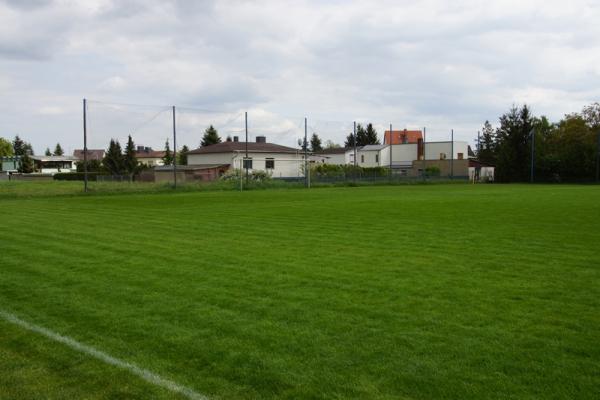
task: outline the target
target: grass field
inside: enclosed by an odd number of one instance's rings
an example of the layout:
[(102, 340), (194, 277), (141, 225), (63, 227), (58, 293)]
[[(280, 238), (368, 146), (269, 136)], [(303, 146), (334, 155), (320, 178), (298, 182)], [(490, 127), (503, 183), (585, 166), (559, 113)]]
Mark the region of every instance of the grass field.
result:
[[(111, 196), (25, 196), (0, 193), (0, 310), (68, 337), (213, 398), (267, 399), (366, 398), (397, 399), (571, 399), (598, 398), (600, 375), (600, 186), (467, 185), (463, 184), (225, 192), (134, 194)], [(186, 398), (81, 352), (0, 318), (0, 398), (102, 399), (107, 398)]]

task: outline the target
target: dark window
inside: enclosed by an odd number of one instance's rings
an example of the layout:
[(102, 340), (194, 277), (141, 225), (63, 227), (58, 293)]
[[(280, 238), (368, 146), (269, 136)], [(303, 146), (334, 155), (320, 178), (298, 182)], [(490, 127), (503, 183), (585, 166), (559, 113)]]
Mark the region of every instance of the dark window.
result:
[(364, 163), (364, 155), (361, 155), (361, 163)]
[(246, 159), (244, 159), (243, 164), (243, 168), (246, 169), (251, 169), (253, 168), (252, 163), (252, 159), (250, 158)]
[(379, 161), (379, 156), (377, 153), (375, 156), (375, 162), (378, 163)]
[(267, 158), (265, 162), (265, 168), (268, 169), (274, 169), (275, 165), (275, 160), (272, 158)]
[(457, 156), (458, 160), (463, 160), (463, 153), (458, 153)]

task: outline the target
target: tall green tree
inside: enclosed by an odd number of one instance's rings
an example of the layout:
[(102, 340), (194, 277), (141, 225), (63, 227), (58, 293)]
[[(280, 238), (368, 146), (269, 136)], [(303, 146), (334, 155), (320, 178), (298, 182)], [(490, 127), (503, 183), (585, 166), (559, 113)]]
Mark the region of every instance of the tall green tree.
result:
[(124, 168), (127, 173), (131, 175), (136, 174), (138, 166), (138, 161), (136, 155), (135, 145), (131, 136), (132, 135), (128, 135), (128, 140), (125, 148), (124, 161)]
[(201, 141), (201, 147), (203, 147), (219, 143), (221, 143), (221, 139), (218, 134), (217, 130), (212, 126), (214, 125), (210, 125), (205, 131), (203, 137)]
[[(378, 138), (377, 132), (373, 126), (372, 123), (368, 123), (366, 128), (364, 132), (364, 144), (362, 145), (373, 145), (380, 144), (380, 142)], [(359, 137), (359, 144), (360, 142), (360, 135)]]
[(60, 144), (61, 143), (57, 143), (55, 147), (53, 155), (56, 156), (61, 156), (65, 153), (64, 152)]
[(496, 180), (506, 182), (523, 182), (529, 180), (530, 168), (530, 151), (531, 133), (534, 121), (528, 106), (525, 105), (520, 108), (514, 106), (505, 114), (500, 117), (500, 125), (496, 132), (497, 159), (496, 164), (497, 169), (495, 175)]
[(6, 157), (13, 156), (14, 154), (13, 146), (12, 146), (11, 142), (1, 137), (0, 138), (0, 157)]
[(491, 164), (495, 164), (496, 158), (495, 137), (495, 133), (493, 128), (489, 121), (486, 120), (482, 129), (480, 139), (480, 143), (478, 143), (478, 160), (482, 162)]
[(582, 115), (583, 119), (585, 120), (587, 125), (594, 130), (600, 129), (600, 103), (596, 102), (583, 108)]
[(178, 154), (178, 164), (181, 165), (187, 165), (188, 163), (188, 155), (189, 149), (187, 145), (183, 145), (179, 153)]
[(588, 121), (581, 115), (577, 114), (570, 114), (560, 121), (555, 130), (550, 138), (550, 151), (552, 155), (552, 162), (553, 172), (558, 175), (561, 179), (591, 179), (595, 173), (596, 141), (596, 132), (588, 125)]
[(52, 154), (51, 150), (47, 147), (45, 151), (45, 156), (52, 156)]
[(172, 165), (174, 160), (173, 154), (170, 149), (169, 142), (169, 141), (167, 138), (165, 145), (165, 154), (162, 158), (164, 165)]
[(310, 144), (311, 152), (317, 152), (322, 150), (323, 148), (321, 143), (321, 139), (319, 137), (317, 133), (313, 133), (310, 140)]
[(354, 147), (355, 143), (355, 136), (353, 132), (350, 132), (346, 138), (344, 145), (346, 148), (350, 148)]
[(18, 170), (19, 172), (24, 173), (30, 173), (34, 172), (34, 163), (28, 152), (25, 152), (25, 153), (21, 155), (20, 166)]
[(13, 151), (14, 155), (18, 156), (22, 156), (25, 155), (26, 150), (25, 143), (18, 135), (16, 135), (12, 143), (13, 147)]
[(122, 175), (125, 171), (124, 157), (123, 155), (121, 146), (118, 140), (111, 139), (109, 145), (108, 149), (105, 154), (104, 158), (102, 162), (104, 168), (113, 175)]
[(357, 146), (363, 146), (367, 144), (368, 144), (367, 135), (365, 128), (359, 123), (360, 124), (357, 124), (356, 132), (356, 136)]

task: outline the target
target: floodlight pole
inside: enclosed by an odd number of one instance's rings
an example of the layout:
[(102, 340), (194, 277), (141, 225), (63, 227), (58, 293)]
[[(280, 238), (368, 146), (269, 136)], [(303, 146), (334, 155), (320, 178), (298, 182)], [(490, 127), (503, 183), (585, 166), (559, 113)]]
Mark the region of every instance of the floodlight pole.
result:
[(530, 183), (534, 183), (534, 179), (535, 161), (535, 128), (532, 128), (530, 133), (531, 139), (531, 157), (530, 178)]
[(173, 172), (174, 184), (174, 188), (177, 188), (177, 152), (176, 131), (176, 110), (175, 106), (172, 106), (172, 114), (173, 136), (173, 148), (174, 146), (173, 155)]
[(83, 137), (84, 141), (83, 150), (84, 182), (84, 192), (88, 192), (88, 182), (87, 159), (87, 117), (86, 113), (87, 109), (87, 101), (84, 97), (83, 102)]
[(453, 137), (454, 133), (452, 128), (451, 130), (451, 179), (453, 179), (454, 163), (454, 146)]
[(245, 169), (246, 174), (245, 172), (246, 185), (248, 185), (249, 174), (248, 167), (248, 114), (246, 110), (245, 115), (245, 159), (244, 163)]

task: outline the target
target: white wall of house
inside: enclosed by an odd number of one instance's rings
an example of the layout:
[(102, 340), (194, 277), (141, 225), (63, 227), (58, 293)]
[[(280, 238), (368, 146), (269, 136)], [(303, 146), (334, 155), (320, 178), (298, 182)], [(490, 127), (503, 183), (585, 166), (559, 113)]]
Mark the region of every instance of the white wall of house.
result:
[[(445, 142), (425, 142), (425, 156), (426, 160), (437, 160), (441, 159), (441, 155), (444, 154), (446, 159), (452, 159), (452, 142), (449, 141)], [(464, 141), (454, 141), (453, 148), (454, 146), (454, 159), (460, 159), (462, 153), (462, 159), (468, 159), (468, 143)]]
[(357, 150), (358, 166), (367, 168), (372, 167), (377, 167), (381, 165), (381, 150)]
[(151, 167), (156, 166), (160, 166), (164, 165), (164, 161), (160, 158), (154, 157), (137, 157), (138, 163), (147, 165)]
[(71, 163), (69, 168), (46, 168), (42, 167), (39, 171), (36, 172), (47, 174), (62, 173), (76, 172), (76, 167), (74, 163)]
[[(247, 157), (252, 158), (252, 167), (249, 171), (264, 171), (269, 173), (273, 178), (279, 178), (302, 177), (304, 168), (303, 154), (283, 153), (275, 153), (249, 152)], [(217, 164), (229, 164), (231, 169), (240, 168), (245, 153), (222, 153), (188, 154), (188, 165)], [(274, 168), (267, 168), (267, 164), (266, 159), (272, 159), (274, 164)]]
[(393, 145), (391, 150), (392, 154), (392, 162), (394, 166), (403, 165), (412, 165), (412, 161), (418, 158), (418, 144), (400, 144), (398, 145)]

